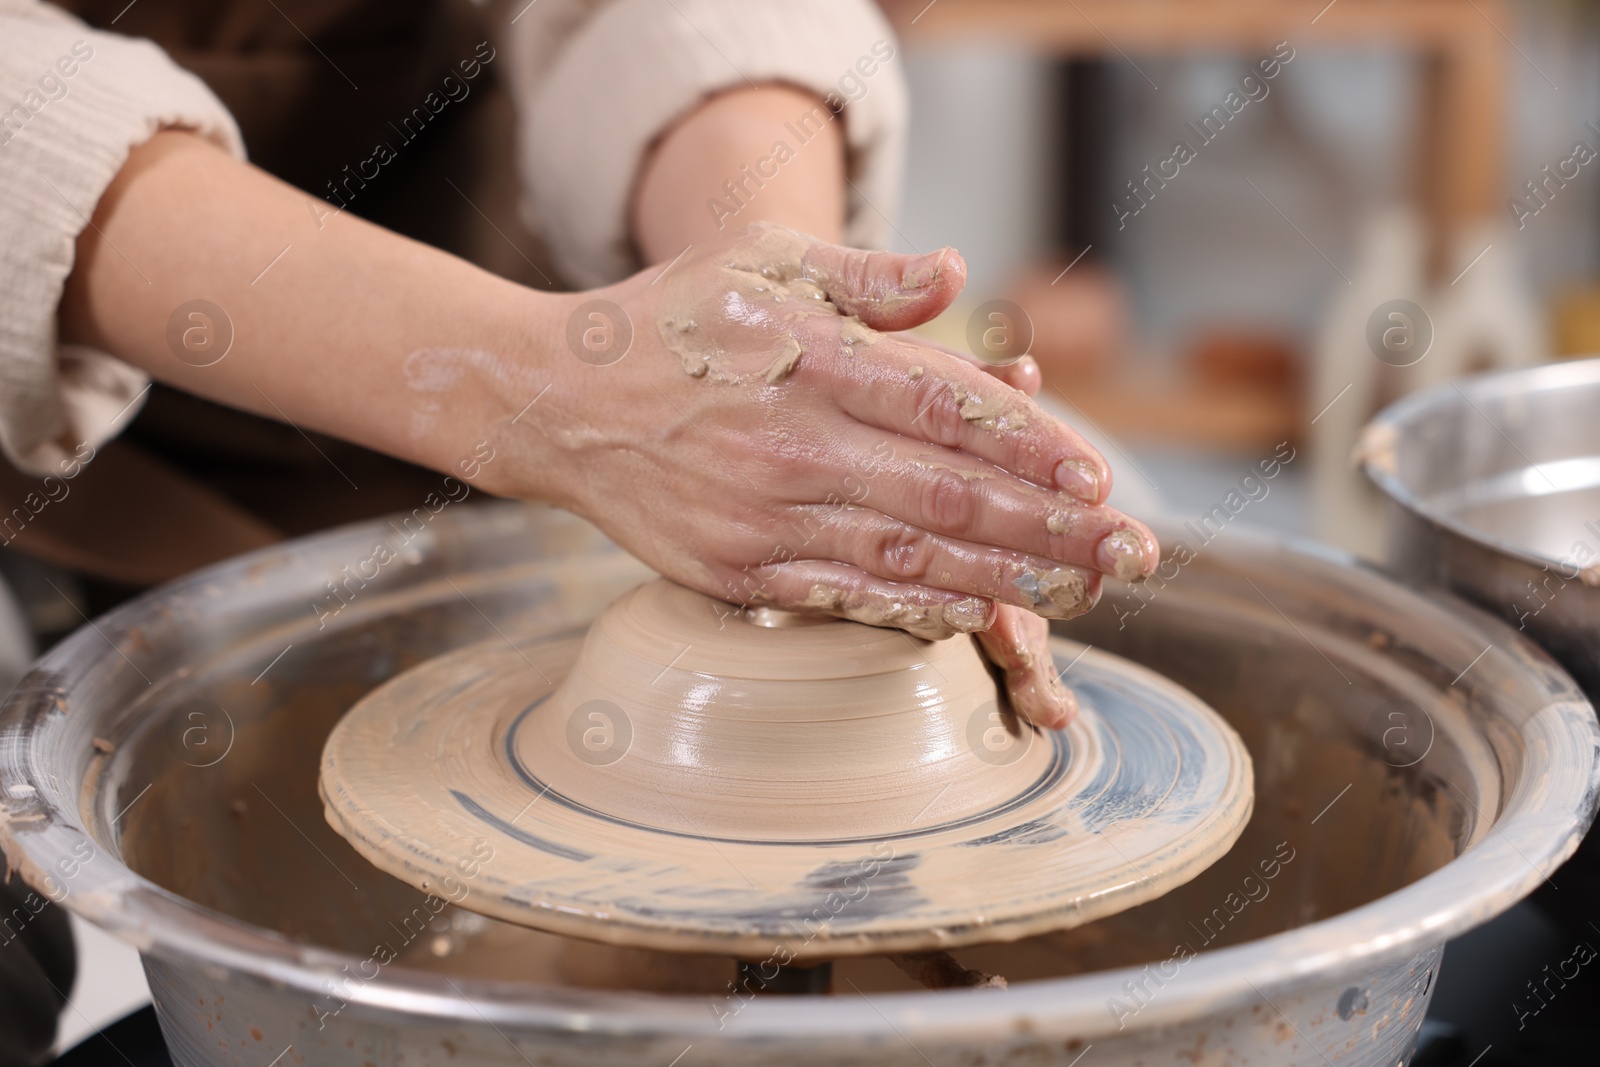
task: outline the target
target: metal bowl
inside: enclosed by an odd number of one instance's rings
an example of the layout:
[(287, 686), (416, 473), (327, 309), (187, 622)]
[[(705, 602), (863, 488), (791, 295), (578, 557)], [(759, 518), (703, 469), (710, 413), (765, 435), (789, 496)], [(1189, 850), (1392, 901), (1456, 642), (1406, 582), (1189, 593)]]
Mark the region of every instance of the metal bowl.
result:
[(1387, 556), (1394, 571), (1422, 583), (1448, 589), (1496, 614), (1549, 650), (1593, 696), (1600, 691), (1600, 360), (1585, 360), (1480, 376), (1417, 392), (1382, 411), (1365, 430), (1361, 452), (1365, 472), (1390, 499)]
[(1511, 629), (1466, 607), (1408, 590), (1342, 555), (1237, 531), (1206, 545), (1176, 527), (1159, 530), (1170, 555), (1144, 588), (1114, 587), (1100, 608), (1062, 632), (1155, 667), (1220, 710), (1250, 745), (1259, 785), (1255, 816), (1232, 852), (1193, 882), (1153, 902), (1064, 934), (963, 951), (962, 963), (1011, 978), (1009, 990), (919, 991), (882, 959), (836, 964), (836, 996), (751, 996), (742, 988), (652, 993), (646, 960), (601, 980), (546, 966), (553, 955), (583, 964), (603, 949), (546, 937), (516, 958), (521, 980), (484, 978), (482, 947), (502, 934), (369, 868), (322, 820), (315, 780), (321, 742), (344, 708), (394, 673), (445, 649), (496, 636), (512, 642), (575, 629), (646, 572), (578, 520), (542, 508), (456, 506), (422, 520), (347, 527), (223, 564), (158, 589), (82, 629), (41, 660), (0, 710), (0, 834), (9, 860), (43, 894), (139, 947), (172, 1055), (179, 1064), (682, 1064), (1074, 1064), (1092, 1045), (1094, 1065), (1233, 1063), (1394, 1065), (1413, 1049), (1446, 938), (1493, 917), (1529, 892), (1572, 851), (1594, 812), (1600, 739), (1591, 709), (1569, 677)]

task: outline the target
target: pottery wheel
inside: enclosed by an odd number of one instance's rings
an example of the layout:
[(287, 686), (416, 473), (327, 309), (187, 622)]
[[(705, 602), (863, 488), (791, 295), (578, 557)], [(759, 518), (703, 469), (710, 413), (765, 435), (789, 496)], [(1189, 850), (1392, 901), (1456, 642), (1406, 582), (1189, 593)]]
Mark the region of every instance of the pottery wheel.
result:
[(941, 949), (1074, 927), (1154, 898), (1194, 877), (1230, 849), (1253, 809), (1252, 770), (1240, 738), (1211, 709), (1175, 684), (1119, 658), (1056, 638), (1052, 655), (1080, 703), (1081, 715), (1064, 731), (1036, 731), (1001, 709), (994, 682), (970, 638), (936, 642), (849, 622), (740, 611), (659, 579), (618, 599), (585, 635), (517, 647), (498, 640), (440, 656), (398, 676), (360, 701), (335, 728), (323, 752), (321, 784), (327, 819), (370, 862), (406, 882), (481, 914), (566, 935), (643, 948), (764, 958), (782, 944), (798, 959)]

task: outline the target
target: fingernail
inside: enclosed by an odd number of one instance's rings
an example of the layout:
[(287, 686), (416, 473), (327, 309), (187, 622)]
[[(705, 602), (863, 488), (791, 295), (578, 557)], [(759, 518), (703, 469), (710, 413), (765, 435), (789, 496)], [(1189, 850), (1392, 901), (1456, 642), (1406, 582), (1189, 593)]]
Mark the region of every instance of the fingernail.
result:
[(962, 633), (972, 633), (986, 630), (993, 624), (995, 609), (993, 602), (980, 597), (970, 597), (943, 606), (943, 617), (947, 624)]
[(941, 249), (933, 253), (921, 256), (910, 261), (902, 271), (901, 290), (921, 290), (929, 287), (938, 279), (940, 271), (948, 254), (949, 249)]
[(1059, 462), (1055, 471), (1055, 481), (1060, 488), (1087, 503), (1096, 505), (1099, 501), (1101, 488), (1099, 474), (1095, 467), (1086, 461), (1074, 459), (1070, 459)]
[(1144, 540), (1137, 531), (1125, 527), (1111, 532), (1101, 539), (1096, 551), (1097, 562), (1101, 569), (1121, 580), (1131, 582), (1140, 581), (1148, 577), (1151, 569), (1148, 563)]

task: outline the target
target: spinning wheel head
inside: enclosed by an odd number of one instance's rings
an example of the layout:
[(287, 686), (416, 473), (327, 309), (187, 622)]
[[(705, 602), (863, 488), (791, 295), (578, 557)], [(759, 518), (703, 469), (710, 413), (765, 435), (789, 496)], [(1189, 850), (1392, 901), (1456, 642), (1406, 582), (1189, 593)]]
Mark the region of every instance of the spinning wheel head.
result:
[(971, 640), (933, 642), (844, 621), (762, 617), (657, 579), (614, 602), (584, 637), (515, 648), (500, 640), (424, 662), (366, 696), (337, 725), (324, 749), (320, 784), (329, 823), (372, 863), (406, 882), (495, 918), (589, 939), (656, 949), (764, 958), (780, 943), (799, 959), (924, 950), (1016, 938), (1086, 922), (1159, 896), (1221, 858), (1241, 832), (1253, 805), (1249, 757), (1232, 729), (1193, 696), (1142, 667), (1059, 640), (1052, 649), (1083, 709), (1066, 731), (1038, 732), (1009, 718)]

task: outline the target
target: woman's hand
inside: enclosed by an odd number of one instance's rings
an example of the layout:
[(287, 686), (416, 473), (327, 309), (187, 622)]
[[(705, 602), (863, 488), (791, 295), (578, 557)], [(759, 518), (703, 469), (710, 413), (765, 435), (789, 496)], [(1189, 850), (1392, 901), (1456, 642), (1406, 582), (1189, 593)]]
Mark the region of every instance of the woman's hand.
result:
[[(560, 296), (530, 291), (346, 214), (323, 211), (302, 194), (186, 132), (164, 131), (133, 151), (81, 236), (59, 315), (62, 340), (92, 345), (195, 393), (461, 475), (482, 490), (554, 502), (581, 512), (659, 571), (716, 597), (838, 614), (931, 636), (974, 631), (1004, 669), (1018, 712), (1053, 726), (1070, 714), (1032, 616), (1069, 617), (1093, 605), (1102, 571), (1138, 579), (1156, 564), (1156, 544), (1147, 529), (1103, 504), (1111, 479), (1102, 457), (1017, 390), (956, 356), (879, 332), (906, 329), (943, 311), (964, 282), (961, 259), (948, 249), (924, 259), (847, 250), (767, 227), (701, 244), (671, 263), (599, 292)], [(224, 358), (197, 363), (172, 346), (174, 316), (195, 299), (210, 301), (235, 338)], [(633, 334), (622, 359), (583, 347), (592, 314)], [(480, 467), (466, 461), (491, 442), (501, 457)], [(1027, 386), (1031, 368), (1012, 368), (1007, 379)]]
[[(1018, 711), (1047, 726), (1070, 718), (1070, 699), (1049, 668), (1042, 618), (1069, 618), (1089, 609), (1099, 596), (1101, 573), (1141, 579), (1158, 563), (1156, 540), (1146, 527), (1103, 504), (1112, 477), (1102, 456), (1017, 389), (956, 356), (886, 333), (920, 324), (946, 308), (964, 284), (965, 265), (952, 249), (919, 258), (841, 249), (775, 226), (758, 225), (612, 287), (571, 297), (575, 338), (596, 328), (597, 350), (575, 355), (556, 371), (555, 391), (505, 444), (541, 465), (545, 489), (663, 574), (713, 596), (743, 604), (826, 613), (933, 638), (979, 632), (984, 649), (1006, 670)], [(625, 356), (610, 347), (631, 332)], [(1008, 376), (1031, 384), (1026, 365)]]

